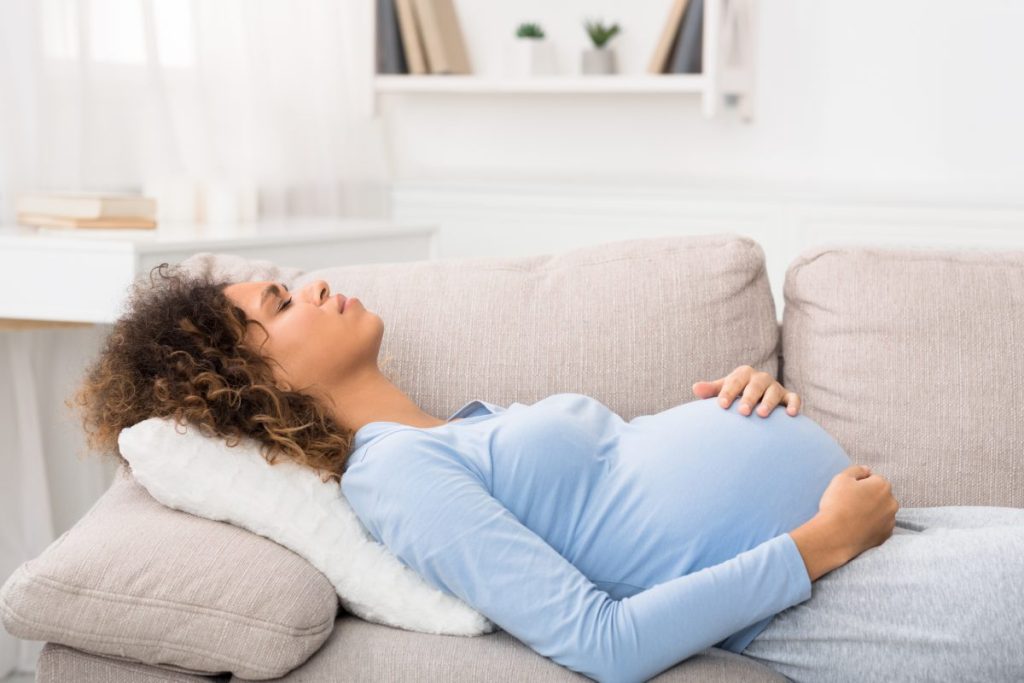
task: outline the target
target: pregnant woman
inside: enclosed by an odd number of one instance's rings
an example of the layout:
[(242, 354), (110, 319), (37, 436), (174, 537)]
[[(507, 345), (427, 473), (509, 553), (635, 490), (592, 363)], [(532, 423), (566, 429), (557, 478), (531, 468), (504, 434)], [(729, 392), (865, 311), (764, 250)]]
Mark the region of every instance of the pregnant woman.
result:
[(504, 407), (474, 397), (445, 419), (428, 414), (384, 376), (377, 363), (384, 323), (354, 296), (332, 295), (326, 282), (318, 279), (293, 292), (273, 281), (225, 283), (162, 271), (152, 290), (137, 289), (127, 315), (118, 322), (78, 396), (94, 446), (114, 452), (120, 430), (152, 415), (184, 417), (225, 436), (244, 434), (263, 442), (270, 460), (280, 453), (333, 478), (371, 534), (428, 582), (468, 603), (533, 650), (570, 669), (600, 681), (643, 681), (712, 645), (757, 659), (794, 680), (1019, 680), (1023, 677), (1024, 509), (984, 507), (900, 509), (885, 478), (853, 463), (833, 437), (799, 411), (799, 398), (768, 375), (744, 365), (723, 379), (693, 385), (697, 400), (627, 421), (590, 396), (569, 392)]

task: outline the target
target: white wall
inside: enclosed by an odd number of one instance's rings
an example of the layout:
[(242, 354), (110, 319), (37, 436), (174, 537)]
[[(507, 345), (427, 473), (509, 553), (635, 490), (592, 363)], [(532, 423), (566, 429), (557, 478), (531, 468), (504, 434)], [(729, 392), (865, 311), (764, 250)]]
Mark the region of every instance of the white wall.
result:
[[(901, 2), (828, 0), (763, 0), (759, 6), (755, 122), (746, 126), (731, 116), (709, 121), (701, 116), (697, 95), (599, 96), (418, 94), (382, 95), (380, 101), (391, 134), (393, 174), (397, 180), (507, 178), (558, 178), (645, 183), (651, 179), (681, 186), (707, 182), (751, 188), (899, 201), (941, 201), (1024, 205), (1024, 92), (1019, 81), (1024, 69), (1024, 4), (1005, 0), (905, 0)], [(502, 43), (519, 20), (538, 20), (561, 48), (561, 64), (571, 74), (585, 37), (577, 23), (585, 16), (602, 15), (623, 25), (623, 34), (613, 39), (624, 72), (643, 72), (672, 0), (567, 1), (519, 0), (502, 4), (486, 0), (454, 0), (476, 71), (491, 74), (500, 70)]]
[[(390, 207), (395, 218), (440, 224), (439, 257), (548, 253), (615, 239), (731, 231), (751, 236), (764, 247), (778, 315), (782, 319), (785, 269), (802, 249), (827, 242), (946, 247), (1024, 248), (1024, 42), (1017, 36), (1024, 23), (1024, 3), (990, 0), (965, 3), (948, 0), (911, 1), (764, 0), (758, 5), (755, 120), (742, 124), (733, 110), (711, 121), (703, 117), (698, 95), (550, 95), (382, 94), (378, 101), (389, 135), (394, 183)], [(623, 34), (613, 39), (623, 74), (643, 74), (672, 0), (568, 0), (564, 2), (455, 0), (475, 74), (501, 76), (504, 45), (518, 21), (539, 21), (558, 48), (564, 73), (578, 73), (577, 55), (586, 42), (578, 20), (597, 15), (622, 24)]]

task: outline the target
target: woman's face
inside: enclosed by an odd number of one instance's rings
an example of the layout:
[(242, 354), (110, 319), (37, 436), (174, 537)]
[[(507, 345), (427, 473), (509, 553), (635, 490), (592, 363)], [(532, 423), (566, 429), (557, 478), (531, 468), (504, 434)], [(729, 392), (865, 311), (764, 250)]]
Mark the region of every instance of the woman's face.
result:
[(332, 295), (326, 280), (315, 280), (294, 291), (287, 290), (283, 283), (272, 281), (252, 281), (228, 285), (224, 291), (230, 300), (245, 311), (249, 318), (260, 321), (266, 329), (266, 333), (257, 325), (250, 323), (246, 338), (247, 344), (275, 362), (271, 364), (276, 378), (285, 382), (295, 391), (314, 385), (333, 385), (367, 367), (375, 367), (383, 332), (383, 323), (379, 316), (365, 308), (355, 296), (347, 299), (341, 294)]

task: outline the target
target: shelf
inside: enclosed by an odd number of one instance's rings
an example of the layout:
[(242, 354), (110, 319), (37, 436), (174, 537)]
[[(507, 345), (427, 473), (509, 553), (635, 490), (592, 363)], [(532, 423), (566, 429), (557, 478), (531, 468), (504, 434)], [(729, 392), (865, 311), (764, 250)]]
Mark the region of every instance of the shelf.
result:
[(656, 75), (591, 75), (541, 76), (510, 78), (487, 77), (472, 75), (388, 75), (375, 75), (374, 86), (376, 93), (431, 93), (504, 94), (607, 94), (634, 93), (638, 94), (677, 93), (702, 93), (706, 86), (706, 80), (702, 74)]
[[(704, 0), (702, 58), (703, 74), (652, 74), (644, 72), (606, 75), (569, 74), (516, 77), (502, 75), (372, 74), (362, 92), (369, 114), (376, 116), (380, 110), (379, 101), (395, 94), (483, 95), (495, 96), (524, 95), (651, 95), (678, 94), (699, 96), (704, 117), (713, 118), (726, 108), (737, 109), (741, 121), (753, 121), (754, 69), (753, 57), (756, 53), (757, 0)], [(367, 64), (377, 64), (376, 41), (371, 40)], [(376, 35), (376, 13), (369, 11), (369, 35)], [(443, 104), (443, 97), (427, 98), (430, 105)], [(554, 98), (550, 103), (564, 102)]]

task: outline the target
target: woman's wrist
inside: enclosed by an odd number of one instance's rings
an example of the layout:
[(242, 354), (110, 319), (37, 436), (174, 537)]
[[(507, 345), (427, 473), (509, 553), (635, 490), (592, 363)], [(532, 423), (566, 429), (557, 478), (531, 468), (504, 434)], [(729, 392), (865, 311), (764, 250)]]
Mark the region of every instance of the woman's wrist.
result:
[(800, 552), (812, 583), (821, 576), (845, 564), (855, 555), (842, 540), (836, 526), (830, 518), (819, 513), (802, 525), (789, 532)]

